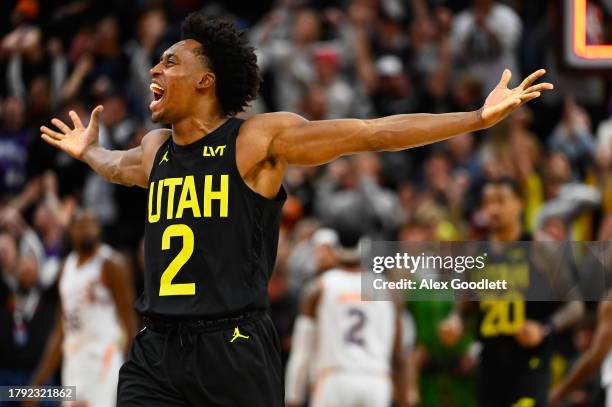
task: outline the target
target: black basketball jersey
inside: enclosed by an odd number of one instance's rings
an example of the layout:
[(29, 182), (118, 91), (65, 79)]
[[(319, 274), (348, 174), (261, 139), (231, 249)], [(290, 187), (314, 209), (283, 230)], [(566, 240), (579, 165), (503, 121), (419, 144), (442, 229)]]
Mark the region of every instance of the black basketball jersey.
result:
[(478, 326), (479, 337), (484, 346), (481, 357), (487, 362), (493, 360), (497, 364), (501, 359), (521, 364), (523, 359), (538, 354), (546, 353), (551, 342), (547, 341), (537, 347), (528, 349), (521, 347), (514, 337), (526, 320), (531, 320), (546, 324), (562, 303), (557, 301), (528, 301), (534, 298), (555, 298), (544, 271), (534, 261), (534, 249), (529, 246), (530, 242), (518, 242), (505, 244), (503, 253), (497, 253), (489, 246), (488, 242), (484, 242), (482, 251), (488, 254), (485, 270), (476, 274), (474, 278), (487, 277), (493, 280), (503, 277), (515, 291), (507, 301), (502, 293), (497, 299), (479, 301)]
[(267, 284), (275, 262), (282, 206), (287, 196), (282, 185), (275, 199), (268, 199), (251, 190), (242, 179), (236, 164), (236, 138), (243, 120), (232, 117), (214, 131), (190, 145), (176, 145), (171, 138), (163, 144), (157, 152), (149, 179), (147, 218), (145, 222), (145, 261), (144, 290), (135, 307), (140, 314), (191, 317), (213, 317), (235, 314), (245, 310), (268, 307)]

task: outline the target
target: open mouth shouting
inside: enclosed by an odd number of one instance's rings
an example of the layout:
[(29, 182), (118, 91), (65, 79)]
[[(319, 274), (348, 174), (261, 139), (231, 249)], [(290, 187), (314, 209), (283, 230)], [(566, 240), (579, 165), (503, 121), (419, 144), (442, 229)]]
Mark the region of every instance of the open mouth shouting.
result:
[(165, 93), (165, 89), (162, 86), (155, 82), (150, 83), (150, 90), (152, 91), (153, 95), (153, 99), (150, 104), (149, 106), (150, 110), (154, 111), (156, 107), (161, 104), (161, 103), (164, 98)]

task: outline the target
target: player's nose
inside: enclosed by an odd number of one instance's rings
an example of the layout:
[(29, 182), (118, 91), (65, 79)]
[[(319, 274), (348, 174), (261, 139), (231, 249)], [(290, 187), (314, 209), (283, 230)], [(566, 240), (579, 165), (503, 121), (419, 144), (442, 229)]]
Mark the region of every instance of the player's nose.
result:
[(154, 76), (161, 73), (161, 63), (158, 63), (149, 70), (150, 75), (153, 76)]

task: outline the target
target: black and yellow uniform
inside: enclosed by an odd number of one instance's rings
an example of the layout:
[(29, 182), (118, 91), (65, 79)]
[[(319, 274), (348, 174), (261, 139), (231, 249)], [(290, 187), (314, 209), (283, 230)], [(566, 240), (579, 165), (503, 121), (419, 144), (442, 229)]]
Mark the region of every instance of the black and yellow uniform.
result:
[(534, 260), (534, 249), (524, 242), (517, 242), (505, 246), (501, 252), (497, 253), (493, 250), (485, 249), (488, 255), (486, 268), (471, 277), (475, 278), (506, 279), (509, 285), (520, 291), (509, 294), (508, 300), (502, 298), (481, 300), (478, 302), (479, 314), (478, 333), (483, 346), (480, 357), (480, 364), (477, 377), (479, 405), (483, 407), (543, 407), (547, 405), (547, 397), (550, 385), (550, 361), (553, 349), (552, 337), (547, 336), (541, 344), (533, 348), (522, 347), (516, 340), (514, 336), (526, 320), (533, 320), (545, 325), (549, 323), (552, 315), (563, 303), (556, 301), (526, 301), (525, 298), (545, 298), (547, 294), (543, 292), (536, 293), (532, 290), (548, 291), (549, 298), (554, 297), (546, 274)]
[(145, 279), (144, 290), (135, 307), (144, 318), (146, 327), (137, 335), (127, 361), (120, 371), (118, 397), (118, 406), (186, 405), (217, 406), (283, 406), (283, 391), (279, 343), (271, 321), (266, 312), (268, 306), (267, 285), (275, 260), (282, 205), (287, 196), (282, 186), (274, 200), (262, 197), (247, 186), (239, 173), (236, 163), (235, 142), (242, 120), (231, 117), (217, 129), (194, 143), (182, 146), (175, 144), (171, 138), (158, 149), (149, 179), (149, 193), (145, 231)]

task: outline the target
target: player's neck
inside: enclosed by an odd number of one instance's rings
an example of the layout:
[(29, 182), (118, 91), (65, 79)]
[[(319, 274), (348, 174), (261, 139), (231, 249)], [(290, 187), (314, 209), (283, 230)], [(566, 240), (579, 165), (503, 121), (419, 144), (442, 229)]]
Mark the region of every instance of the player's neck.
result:
[(359, 263), (355, 264), (342, 264), (342, 269), (348, 272), (357, 273), (361, 272), (361, 267)]
[(491, 232), (489, 238), (492, 241), (517, 241), (521, 238), (522, 232), (521, 225), (518, 223), (514, 223), (505, 228), (501, 228), (497, 230)]
[(194, 142), (209, 134), (225, 122), (227, 118), (219, 109), (208, 104), (195, 110), (199, 112), (199, 115), (190, 116), (178, 122), (172, 124), (172, 133), (173, 141), (179, 145), (186, 145)]
[(85, 263), (95, 255), (98, 249), (99, 245), (97, 243), (91, 250), (83, 251), (85, 250), (80, 250), (76, 252), (77, 258), (77, 266), (80, 266)]

